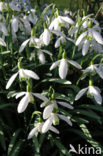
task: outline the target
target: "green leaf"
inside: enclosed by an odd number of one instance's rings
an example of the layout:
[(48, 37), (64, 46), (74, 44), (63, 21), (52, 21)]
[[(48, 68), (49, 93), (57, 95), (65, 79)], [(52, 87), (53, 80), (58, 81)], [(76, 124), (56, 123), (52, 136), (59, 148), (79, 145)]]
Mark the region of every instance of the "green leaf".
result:
[(11, 154), (9, 155), (12, 156), (19, 156), (20, 150), (22, 146), (23, 142), (23, 140), (19, 140), (15, 145), (13, 149)]
[(64, 146), (60, 141), (60, 140), (55, 139), (54, 141), (57, 147), (59, 148), (60, 152), (61, 153), (67, 156), (71, 156), (71, 154), (69, 154), (69, 150), (67, 150)]
[(11, 154), (16, 142), (17, 138), (18, 137), (21, 130), (22, 129), (19, 129), (15, 132), (14, 132), (9, 145), (8, 148), (8, 155), (12, 156), (9, 154)]
[(12, 103), (9, 103), (5, 104), (0, 104), (0, 109), (5, 109), (7, 107), (14, 106), (14, 104)]
[(84, 134), (87, 138), (87, 142), (89, 142), (92, 146), (96, 148), (97, 147), (101, 147), (103, 153), (103, 147), (96, 141), (92, 138), (92, 136), (89, 131), (86, 125), (85, 124), (81, 124), (80, 127)]
[(71, 84), (71, 82), (67, 80), (63, 80), (58, 78), (49, 78), (51, 79), (46, 79), (41, 82), (53, 82), (62, 84), (67, 85)]
[(4, 150), (5, 152), (6, 148), (6, 145), (4, 133), (2, 127), (0, 125), (0, 143), (2, 147)]
[(76, 114), (81, 114), (95, 119), (101, 124), (100, 120), (102, 119), (93, 111), (91, 110), (85, 110), (80, 109), (72, 111), (78, 113)]

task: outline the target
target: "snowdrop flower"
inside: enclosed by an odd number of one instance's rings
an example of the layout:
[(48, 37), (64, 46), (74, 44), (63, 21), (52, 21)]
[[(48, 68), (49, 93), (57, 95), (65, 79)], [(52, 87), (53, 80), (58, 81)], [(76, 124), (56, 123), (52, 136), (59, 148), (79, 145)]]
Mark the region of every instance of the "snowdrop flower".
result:
[[(23, 22), (19, 24), (21, 24), (22, 25), (22, 29), (23, 31), (26, 31), (27, 34), (30, 34), (31, 32), (31, 26), (29, 20), (27, 16), (25, 16), (22, 18), (19, 19)], [(26, 29), (24, 30), (24, 27)], [(22, 24), (22, 23), (23, 23), (24, 24)]]
[(33, 36), (23, 42), (20, 47), (19, 49), (19, 53), (20, 51), (21, 53), (29, 42), (30, 47), (32, 45), (37, 48), (40, 48), (42, 44), (42, 43), (40, 39)]
[[(99, 44), (103, 45), (103, 39), (99, 31), (98, 33), (96, 28), (96, 31), (95, 28), (88, 28), (88, 30), (84, 32), (80, 35), (76, 41), (76, 46), (80, 46), (79, 50), (80, 49), (82, 48), (82, 53), (84, 57), (88, 52), (90, 46), (92, 46), (92, 41), (93, 43), (95, 39), (96, 43), (95, 41), (95, 47), (97, 47), (96, 49), (98, 49), (98, 43)], [(93, 50), (95, 50), (94, 48)]]
[(31, 130), (28, 136), (28, 139), (31, 139), (37, 132), (41, 132), (42, 134), (42, 130), (43, 122), (38, 122), (40, 123), (37, 123), (36, 127)]
[[(28, 139), (30, 139), (38, 132), (42, 133), (42, 128), (44, 124), (44, 122), (39, 122), (36, 126), (36, 127), (31, 130), (28, 136)], [(48, 130), (50, 130), (58, 134), (59, 134), (59, 132), (55, 127), (51, 126), (50, 126)]]
[[(88, 25), (91, 20), (93, 24), (94, 23), (96, 26), (100, 27), (99, 26), (98, 20), (97, 22), (94, 18), (90, 18), (90, 17), (84, 22), (83, 23), (82, 27), (84, 28), (88, 28)], [(84, 16), (82, 19), (82, 21), (86, 19), (87, 17), (88, 16)]]
[(40, 106), (40, 107), (44, 107), (48, 105), (49, 104), (50, 106), (50, 104), (54, 106), (55, 108), (59, 108), (58, 107), (57, 103), (60, 105), (65, 107), (69, 109), (73, 109), (73, 107), (69, 104), (68, 103), (63, 101), (59, 101), (51, 100), (51, 101), (46, 97), (43, 95), (38, 93), (34, 93), (34, 96), (38, 98), (43, 101)]
[(4, 22), (0, 22), (0, 30), (3, 34), (4, 36), (8, 36), (8, 31), (6, 27)]
[(11, 10), (16, 11), (20, 11), (20, 6), (17, 6), (15, 2), (16, 1), (13, 1), (9, 3), (9, 8), (10, 6)]
[(83, 69), (83, 74), (89, 73), (93, 75), (96, 73), (103, 79), (103, 71), (99, 69), (101, 68), (98, 68), (99, 64), (93, 64), (91, 65), (84, 70)]
[(45, 64), (45, 57), (44, 53), (48, 54), (48, 55), (52, 56), (51, 52), (50, 52), (47, 50), (38, 49), (38, 58), (41, 64)]
[[(97, 22), (94, 18), (89, 18), (86, 16), (85, 16), (80, 20), (82, 21), (86, 19), (87, 17), (87, 20), (83, 22), (83, 23), (80, 29), (81, 29), (82, 32), (86, 27), (87, 29), (90, 21), (94, 24), (96, 24), (92, 27), (99, 30), (100, 32), (101, 30), (101, 28), (99, 26), (98, 20)], [(70, 34), (72, 36), (76, 33), (79, 27), (79, 22), (77, 22), (75, 26), (71, 29)]]
[(59, 30), (60, 32), (61, 28), (60, 24), (62, 23), (64, 27), (67, 22), (68, 26), (70, 24), (74, 24), (74, 22), (70, 17), (64, 16), (58, 16), (58, 17), (54, 19), (51, 23), (49, 27), (50, 31), (51, 30), (55, 29), (53, 30)]
[(48, 46), (50, 42), (51, 34), (50, 30), (46, 28), (45, 28), (43, 33), (42, 36), (43, 41), (44, 45)]
[(79, 91), (80, 92), (76, 95), (75, 100), (76, 100), (80, 99), (87, 91), (87, 95), (89, 95), (93, 96), (95, 100), (98, 104), (102, 104), (102, 96), (100, 94), (101, 92), (99, 88), (95, 86), (91, 85), (88, 85), (90, 86)]
[(6, 89), (8, 89), (12, 84), (16, 78), (19, 73), (19, 78), (21, 79), (25, 79), (32, 78), (38, 80), (39, 80), (39, 79), (38, 75), (34, 72), (33, 71), (21, 68), (20, 68), (18, 72), (12, 75), (8, 82), (7, 81)]
[(31, 9), (29, 13), (30, 13), (28, 16), (28, 20), (34, 24), (36, 24), (36, 23), (38, 19), (38, 18), (35, 13), (35, 9)]
[(51, 65), (50, 70), (52, 70), (58, 66), (59, 64), (59, 75), (61, 79), (65, 79), (67, 75), (68, 69), (68, 63), (69, 63), (75, 67), (79, 69), (83, 68), (76, 62), (72, 60), (69, 60), (65, 58), (65, 53), (63, 53), (63, 58), (62, 59), (55, 62)]
[(31, 92), (21, 92), (16, 95), (16, 99), (17, 99), (22, 96), (25, 95), (21, 100), (18, 105), (17, 111), (19, 112), (17, 113), (21, 113), (25, 111), (29, 103), (33, 103), (34, 101), (33, 93)]
[(12, 31), (15, 33), (18, 31), (18, 24), (19, 22), (18, 17), (13, 17), (11, 20)]
[(0, 2), (0, 11), (3, 12), (1, 11), (6, 11), (7, 9), (7, 3), (3, 2)]
[(55, 100), (54, 103), (47, 106), (45, 108), (43, 112), (43, 119), (46, 119), (46, 121), (45, 121), (43, 126), (42, 129), (42, 133), (46, 133), (50, 128), (52, 125), (52, 124), (55, 125), (59, 124), (59, 118), (63, 120), (69, 124), (71, 127), (72, 125), (72, 121), (71, 123), (70, 119), (65, 116), (61, 114), (55, 113), (53, 113), (53, 110), (56, 110), (58, 108), (56, 102), (55, 104)]
[(60, 46), (61, 42), (62, 44), (66, 43), (66, 41), (65, 37), (62, 36), (58, 38), (55, 43), (55, 48), (61, 47)]
[(0, 45), (6, 47), (6, 45), (5, 41), (1, 38), (0, 39)]

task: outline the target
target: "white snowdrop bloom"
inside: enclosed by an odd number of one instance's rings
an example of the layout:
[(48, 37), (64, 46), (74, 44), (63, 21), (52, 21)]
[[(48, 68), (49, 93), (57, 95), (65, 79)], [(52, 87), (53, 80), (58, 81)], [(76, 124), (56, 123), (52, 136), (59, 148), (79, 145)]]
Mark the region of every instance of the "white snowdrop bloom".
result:
[(42, 122), (38, 122), (40, 123), (37, 123), (36, 127), (33, 128), (30, 132), (28, 136), (28, 139), (31, 139), (37, 132), (41, 132), (42, 134), (42, 127), (44, 123)]
[(66, 39), (62, 36), (58, 38), (55, 43), (55, 48), (56, 48), (60, 47), (60, 43), (64, 44), (65, 42), (66, 44)]
[[(70, 104), (67, 103), (67, 102), (64, 102), (64, 101), (56, 101), (56, 100), (51, 100), (50, 102), (49, 99), (43, 95), (38, 93), (34, 93), (34, 96), (40, 99), (44, 102), (41, 104), (41, 107), (45, 107), (47, 105), (49, 106), (49, 105), (52, 105), (52, 107), (58, 108), (57, 102), (59, 105), (63, 106), (69, 109), (73, 109), (73, 106), (71, 106)], [(46, 108), (47, 109), (48, 107)], [(48, 105), (48, 104), (50, 104)]]
[(43, 95), (38, 93), (34, 93), (34, 96), (38, 98), (44, 102), (40, 105), (40, 107), (44, 107), (45, 106), (49, 103), (50, 103), (48, 98)]
[(21, 10), (19, 6), (18, 7), (14, 1), (13, 1), (9, 3), (9, 7), (12, 9), (10, 10), (19, 11)]
[(6, 45), (5, 41), (1, 38), (0, 39), (0, 45), (6, 47)]
[(95, 74), (97, 73), (103, 80), (103, 71), (99, 69), (101, 68), (98, 68), (99, 64), (93, 64), (91, 65), (84, 70), (83, 69), (83, 74), (89, 73), (94, 75)]
[(8, 89), (12, 84), (16, 78), (19, 73), (19, 78), (22, 79), (32, 78), (38, 80), (39, 80), (39, 79), (38, 75), (34, 72), (33, 71), (21, 68), (20, 70), (19, 68), (19, 71), (11, 76), (8, 82), (7, 81), (6, 89)]
[(44, 45), (48, 46), (50, 42), (51, 34), (50, 30), (46, 28), (45, 30), (44, 28), (44, 31), (42, 35), (43, 35), (43, 39)]
[[(100, 33), (98, 32), (93, 28), (88, 28), (88, 30), (82, 33), (78, 38), (76, 42), (76, 45), (81, 47), (78, 48), (83, 50), (82, 51), (83, 56), (84, 56), (88, 53), (89, 47), (92, 47), (91, 51), (95, 50), (95, 51), (99, 50), (99, 52), (102, 52), (103, 50), (101, 46), (102, 44), (103, 46), (103, 39)], [(101, 44), (100, 46), (98, 45)]]
[[(81, 29), (82, 32), (85, 28), (88, 28), (88, 25), (91, 20), (94, 25), (93, 28), (95, 28), (97, 31), (98, 29), (100, 33), (101, 31), (101, 29), (99, 25), (98, 21), (97, 21), (93, 18), (89, 18), (86, 16), (84, 16), (81, 21), (85, 20), (87, 17), (87, 20), (83, 22), (83, 23), (80, 29)], [(76, 33), (79, 27), (79, 23), (77, 22), (75, 26), (71, 29), (70, 34), (72, 36)]]
[(49, 27), (50, 30), (54, 30), (52, 29), (57, 30), (61, 30), (61, 28), (60, 24), (62, 23), (64, 27), (65, 23), (72, 24), (74, 24), (74, 22), (70, 17), (64, 16), (58, 16), (58, 17), (54, 19), (51, 23)]
[[(53, 113), (49, 114), (48, 113), (47, 119), (44, 123), (44, 124), (42, 128), (42, 133), (46, 133), (50, 128), (52, 125), (53, 123), (53, 125), (57, 125), (59, 122), (59, 117), (62, 121), (63, 120), (69, 124), (71, 127), (72, 125), (72, 123), (69, 118), (61, 114)], [(57, 133), (59, 133), (58, 131)]]
[(28, 20), (34, 24), (36, 24), (36, 23), (38, 19), (38, 18), (35, 14), (35, 9), (31, 9), (30, 12), (30, 14), (28, 16)]
[(48, 54), (48, 55), (52, 56), (51, 52), (50, 52), (46, 50), (38, 49), (38, 58), (41, 64), (45, 64), (45, 57), (44, 53)]
[[(84, 28), (88, 28), (88, 25), (91, 20), (95, 25), (97, 25), (99, 28), (99, 24), (98, 21), (93, 18), (90, 18), (90, 17), (84, 22), (83, 23), (82, 27)], [(86, 19), (87, 17), (88, 16), (84, 16), (82, 19), (82, 21)]]
[(40, 39), (33, 36), (23, 42), (20, 47), (19, 49), (19, 53), (20, 51), (21, 53), (29, 42), (30, 47), (32, 45), (37, 48), (41, 47), (41, 40)]
[(68, 69), (68, 63), (69, 63), (75, 67), (79, 69), (83, 68), (76, 62), (72, 60), (68, 60), (63, 58), (62, 59), (55, 62), (51, 65), (50, 70), (52, 70), (58, 66), (59, 64), (59, 75), (61, 79), (65, 79), (67, 75)]
[(4, 36), (8, 36), (8, 31), (6, 27), (6, 24), (4, 22), (0, 22), (0, 30), (3, 34)]
[(17, 112), (20, 113), (24, 112), (26, 109), (29, 103), (33, 103), (34, 101), (33, 93), (31, 92), (21, 92), (16, 95), (16, 99), (24, 95), (25, 95), (20, 101), (18, 105)]
[(75, 100), (76, 100), (80, 99), (87, 91), (87, 94), (93, 96), (95, 100), (98, 104), (102, 104), (102, 96), (100, 95), (100, 91), (101, 92), (99, 88), (95, 86), (90, 86), (88, 87), (83, 89), (79, 91), (80, 92), (76, 95)]
[(60, 31), (58, 30), (51, 30), (51, 33), (55, 34), (57, 37), (60, 37), (58, 38), (57, 39), (55, 43), (55, 48), (58, 48), (60, 45), (61, 42), (62, 44), (67, 42), (65, 41), (68, 40), (74, 43), (75, 43), (73, 39), (66, 37), (66, 35)]
[(18, 30), (18, 24), (19, 22), (17, 17), (13, 17), (11, 20), (12, 32), (13, 30), (15, 34)]
[(20, 27), (22, 31), (26, 31), (27, 34), (30, 34), (31, 32), (31, 26), (29, 20), (27, 16), (23, 16), (25, 17), (19, 19), (22, 21), (19, 25), (21, 24), (21, 27), (19, 26)]
[(3, 12), (1, 11), (6, 11), (7, 9), (7, 3), (3, 2), (0, 2), (0, 11)]

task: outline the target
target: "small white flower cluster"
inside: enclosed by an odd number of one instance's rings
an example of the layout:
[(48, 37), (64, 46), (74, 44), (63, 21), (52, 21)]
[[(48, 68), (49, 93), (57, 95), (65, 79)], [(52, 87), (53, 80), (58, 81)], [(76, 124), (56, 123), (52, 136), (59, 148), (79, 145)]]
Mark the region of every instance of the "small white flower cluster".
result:
[[(101, 91), (97, 86), (93, 86), (93, 81), (92, 77), (97, 73), (103, 80), (103, 67), (102, 60), (100, 63), (94, 64), (94, 60), (99, 56), (102, 56), (103, 49), (102, 44), (103, 46), (103, 39), (101, 33), (101, 29), (98, 22), (93, 18), (89, 16), (85, 16), (81, 18), (80, 22), (77, 17), (76, 23), (73, 19), (66, 15), (60, 15), (59, 11), (56, 8), (54, 14), (45, 15), (46, 19), (44, 19), (44, 15), (39, 17), (35, 9), (25, 10), (20, 4), (13, 1), (9, 3), (4, 2), (0, 2), (0, 11), (3, 12), (7, 11), (11, 11), (16, 12), (11, 15), (10, 23), (7, 26), (7, 19), (0, 13), (0, 35), (1, 33), (0, 41), (0, 45), (5, 47), (9, 44), (6, 43), (6, 39), (10, 34), (12, 37), (12, 44), (19, 40), (23, 42), (22, 43), (18, 50), (18, 55), (22, 56), (28, 44), (30, 48), (35, 50), (40, 63), (43, 65), (47, 62), (44, 54), (48, 54), (51, 58), (52, 62), (50, 66), (50, 72), (58, 66), (59, 74), (60, 79), (64, 79), (68, 78), (68, 72), (69, 67), (73, 67), (79, 70), (83, 69), (82, 67), (76, 58), (74, 60), (76, 46), (78, 46), (78, 51), (82, 51), (81, 57), (85, 57), (90, 54), (93, 53), (97, 55), (92, 57), (91, 64), (83, 71), (82, 80), (87, 76), (89, 77), (89, 86), (81, 90), (76, 96), (75, 100), (79, 99), (87, 92), (88, 97), (93, 97), (98, 104), (102, 104), (102, 100)], [(70, 109), (74, 109), (71, 105), (66, 102), (62, 101), (56, 101), (56, 97), (54, 98), (49, 97), (49, 99), (41, 94), (37, 93), (33, 93), (31, 89), (32, 87), (30, 82), (31, 78), (37, 80), (41, 79), (34, 71), (22, 68), (21, 63), (21, 57), (19, 58), (18, 65), (18, 71), (14, 74), (11, 77), (7, 82), (6, 89), (10, 87), (18, 75), (20, 80), (24, 80), (27, 84), (27, 91), (20, 92), (16, 94), (16, 99), (23, 96), (18, 105), (17, 112), (21, 113), (25, 111), (29, 103), (34, 103), (34, 96), (42, 100), (41, 107), (44, 107), (43, 114), (43, 121), (38, 122), (35, 128), (33, 128), (29, 134), (28, 139), (30, 139), (37, 132), (45, 133), (49, 130), (59, 134), (59, 130), (57, 130), (54, 126), (59, 124), (59, 119), (66, 121), (72, 127), (72, 121), (71, 123), (70, 118), (60, 112), (58, 105), (60, 105)], [(75, 47), (72, 58), (68, 53), (66, 48), (64, 48), (65, 44), (69, 44)], [(55, 57), (54, 53), (53, 48), (58, 52), (58, 49), (62, 48), (62, 52), (61, 52), (59, 57)], [(30, 55), (29, 59), (31, 62), (34, 57), (35, 53), (31, 53), (28, 51)], [(40, 32), (35, 32), (39, 30), (38, 29), (38, 23), (42, 21), (41, 28)], [(49, 51), (51, 47), (53, 41), (53, 47), (50, 53)], [(43, 29), (42, 23), (44, 25)], [(69, 31), (69, 36), (68, 34)]]

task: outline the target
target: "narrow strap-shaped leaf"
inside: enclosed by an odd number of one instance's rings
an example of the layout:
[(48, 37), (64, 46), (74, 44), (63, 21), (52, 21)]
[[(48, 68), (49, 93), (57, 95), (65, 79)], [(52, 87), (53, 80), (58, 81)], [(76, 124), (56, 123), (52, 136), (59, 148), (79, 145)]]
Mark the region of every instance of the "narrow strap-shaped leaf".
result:
[(6, 148), (6, 145), (4, 133), (2, 127), (0, 125), (0, 143), (2, 147), (4, 150), (5, 152)]
[(17, 138), (18, 137), (21, 130), (22, 129), (19, 129), (15, 132), (14, 132), (8, 147), (8, 155), (12, 156), (9, 154), (11, 154), (16, 142)]

